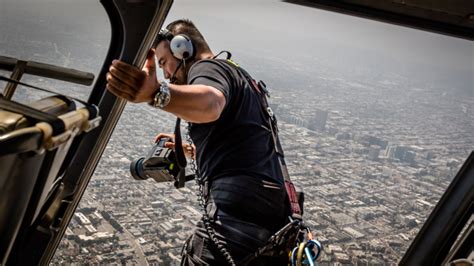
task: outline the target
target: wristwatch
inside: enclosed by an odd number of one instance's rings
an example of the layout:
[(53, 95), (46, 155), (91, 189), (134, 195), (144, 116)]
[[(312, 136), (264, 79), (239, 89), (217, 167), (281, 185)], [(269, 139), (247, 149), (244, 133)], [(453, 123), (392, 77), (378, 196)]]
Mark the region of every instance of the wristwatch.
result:
[(171, 99), (171, 97), (169, 89), (168, 84), (166, 81), (162, 81), (161, 84), (160, 88), (155, 95), (152, 102), (149, 104), (156, 108), (161, 108), (159, 109), (166, 107), (169, 103)]

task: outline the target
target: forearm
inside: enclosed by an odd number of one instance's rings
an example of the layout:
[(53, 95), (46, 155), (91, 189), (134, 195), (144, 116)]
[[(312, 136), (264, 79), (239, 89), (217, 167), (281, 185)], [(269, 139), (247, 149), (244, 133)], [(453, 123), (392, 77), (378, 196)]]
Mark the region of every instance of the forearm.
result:
[(187, 121), (195, 123), (206, 123), (214, 121), (218, 119), (225, 104), (225, 99), (223, 93), (214, 88), (204, 85), (181, 85), (169, 84), (168, 86), (170, 91), (171, 99), (170, 103), (162, 109), (173, 114)]

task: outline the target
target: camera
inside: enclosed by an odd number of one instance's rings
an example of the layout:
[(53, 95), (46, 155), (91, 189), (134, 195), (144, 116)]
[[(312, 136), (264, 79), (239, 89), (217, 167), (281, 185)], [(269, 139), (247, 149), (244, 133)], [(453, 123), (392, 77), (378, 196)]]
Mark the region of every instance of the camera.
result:
[(133, 178), (137, 180), (145, 180), (149, 178), (153, 178), (157, 182), (162, 182), (177, 181), (177, 177), (180, 171), (180, 169), (176, 163), (176, 159), (175, 152), (171, 149), (165, 147), (165, 143), (171, 139), (167, 138), (162, 138), (150, 151), (147, 156), (137, 159), (133, 160), (130, 165), (130, 171)]

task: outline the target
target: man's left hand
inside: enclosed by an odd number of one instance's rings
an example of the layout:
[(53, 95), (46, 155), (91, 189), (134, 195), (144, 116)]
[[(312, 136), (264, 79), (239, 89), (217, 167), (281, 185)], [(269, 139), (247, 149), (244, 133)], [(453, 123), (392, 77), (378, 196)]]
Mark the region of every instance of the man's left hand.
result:
[[(155, 143), (157, 143), (163, 138), (168, 138), (171, 140), (167, 142), (163, 145), (167, 148), (175, 149), (175, 136), (174, 134), (164, 133), (159, 133), (155, 138)], [(188, 143), (183, 141), (182, 145), (185, 156), (191, 158), (191, 155), (195, 160), (196, 156), (196, 146), (193, 144)]]

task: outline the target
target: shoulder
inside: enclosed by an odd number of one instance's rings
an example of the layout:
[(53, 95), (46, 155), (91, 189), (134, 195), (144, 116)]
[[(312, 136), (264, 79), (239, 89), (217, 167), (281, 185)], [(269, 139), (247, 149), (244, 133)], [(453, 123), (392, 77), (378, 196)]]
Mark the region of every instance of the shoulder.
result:
[(231, 83), (235, 75), (235, 74), (229, 65), (225, 61), (217, 59), (206, 59), (198, 61), (191, 66), (188, 72), (188, 84), (193, 84), (197, 79), (201, 78), (218, 79), (224, 82)]
[(219, 69), (225, 70), (229, 70), (229, 66), (228, 65), (225, 61), (217, 59), (204, 59), (196, 62), (192, 65), (189, 71), (189, 73), (193, 73), (198, 72), (209, 70), (221, 70)]

